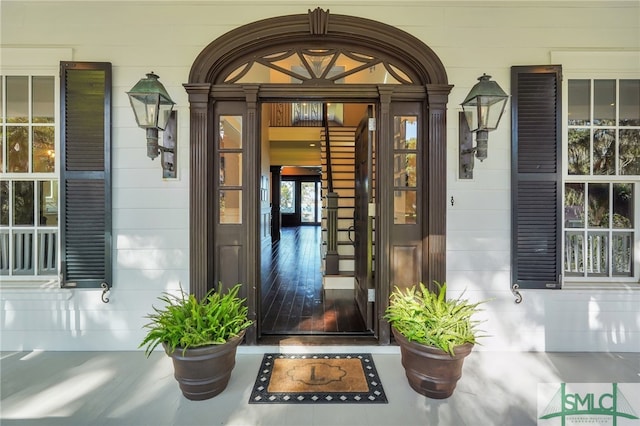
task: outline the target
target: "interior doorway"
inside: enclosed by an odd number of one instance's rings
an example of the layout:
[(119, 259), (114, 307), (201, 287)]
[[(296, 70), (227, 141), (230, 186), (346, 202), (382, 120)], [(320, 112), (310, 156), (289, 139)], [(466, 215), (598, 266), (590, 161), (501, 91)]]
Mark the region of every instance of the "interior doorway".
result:
[[(366, 233), (355, 220), (357, 199), (365, 199), (358, 191), (366, 191), (368, 186), (357, 183), (357, 170), (364, 170), (359, 179), (368, 183), (373, 180), (366, 168), (358, 167), (356, 152), (366, 161), (367, 152), (356, 149), (357, 130), (362, 114), (373, 108), (360, 103), (325, 102), (303, 103), (264, 103), (262, 117), (268, 117), (269, 126), (262, 131), (268, 134), (269, 145), (262, 153), (262, 158), (268, 158), (273, 181), (280, 183), (271, 186), (271, 215), (276, 217), (279, 228), (271, 233), (279, 237), (263, 241), (261, 250), (260, 321), (262, 335), (372, 335), (372, 327), (367, 325), (366, 303), (358, 305), (354, 267), (366, 262), (356, 260), (355, 247), (358, 235)], [(335, 272), (326, 263), (330, 239), (337, 240), (338, 249)], [(333, 198), (335, 219), (331, 226), (328, 194)]]

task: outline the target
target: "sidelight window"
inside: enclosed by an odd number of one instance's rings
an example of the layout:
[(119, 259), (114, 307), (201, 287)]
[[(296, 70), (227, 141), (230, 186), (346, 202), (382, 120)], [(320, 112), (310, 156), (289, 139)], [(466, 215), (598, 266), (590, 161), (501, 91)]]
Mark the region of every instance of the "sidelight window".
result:
[(394, 177), (394, 224), (416, 224), (418, 212), (417, 189), (417, 147), (417, 135), (418, 121), (417, 116), (394, 116), (394, 155), (393, 159)]

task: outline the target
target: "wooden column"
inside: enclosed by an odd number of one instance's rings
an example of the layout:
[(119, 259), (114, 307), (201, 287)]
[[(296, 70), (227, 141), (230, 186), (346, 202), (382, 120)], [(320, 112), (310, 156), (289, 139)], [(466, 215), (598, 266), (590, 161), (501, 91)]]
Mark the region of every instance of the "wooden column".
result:
[(446, 183), (447, 173), (446, 154), (447, 150), (446, 143), (446, 107), (449, 93), (453, 86), (440, 84), (427, 84), (428, 114), (428, 151), (426, 181), (425, 187), (428, 191), (426, 195), (427, 205), (423, 213), (427, 215), (424, 222), (428, 227), (427, 231), (426, 246), (423, 251), (426, 255), (423, 282), (428, 284), (430, 289), (434, 289), (434, 280), (442, 283), (446, 281), (446, 191), (447, 187)]
[(199, 299), (203, 298), (213, 285), (213, 265), (210, 261), (213, 257), (213, 233), (214, 229), (211, 212), (213, 207), (213, 190), (210, 186), (213, 181), (213, 150), (208, 148), (208, 133), (211, 114), (211, 106), (209, 102), (209, 93), (211, 85), (208, 83), (184, 84), (189, 96), (191, 119), (189, 148), (190, 154), (190, 207), (189, 217), (190, 241), (189, 266), (190, 274), (189, 291)]

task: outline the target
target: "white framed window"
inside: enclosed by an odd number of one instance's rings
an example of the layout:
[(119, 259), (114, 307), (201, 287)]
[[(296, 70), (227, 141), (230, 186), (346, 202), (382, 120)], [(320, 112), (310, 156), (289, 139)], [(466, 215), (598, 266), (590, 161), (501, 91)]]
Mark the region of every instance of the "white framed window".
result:
[(580, 78), (568, 79), (566, 94), (565, 148), (563, 238), (563, 265), (565, 281), (595, 282), (599, 283), (616, 282), (637, 282), (640, 275), (640, 115), (640, 79), (626, 78)]
[(28, 75), (16, 73), (8, 75), (0, 75), (0, 276), (19, 279), (50, 278), (58, 275), (59, 231), (58, 226), (59, 208), (58, 191), (59, 162), (57, 158), (57, 143), (58, 125), (56, 78), (52, 75)]

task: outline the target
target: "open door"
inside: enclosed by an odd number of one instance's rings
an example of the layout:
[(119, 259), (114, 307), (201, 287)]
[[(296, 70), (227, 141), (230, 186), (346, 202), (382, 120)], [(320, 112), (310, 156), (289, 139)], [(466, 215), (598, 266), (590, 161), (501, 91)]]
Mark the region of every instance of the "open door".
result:
[(373, 108), (370, 104), (367, 108), (367, 112), (359, 124), (355, 134), (355, 176), (354, 235), (354, 254), (355, 296), (357, 304), (368, 330), (374, 330), (374, 308), (373, 251), (373, 219), (375, 215), (375, 206), (373, 202), (373, 146), (375, 126), (375, 120), (373, 116)]

